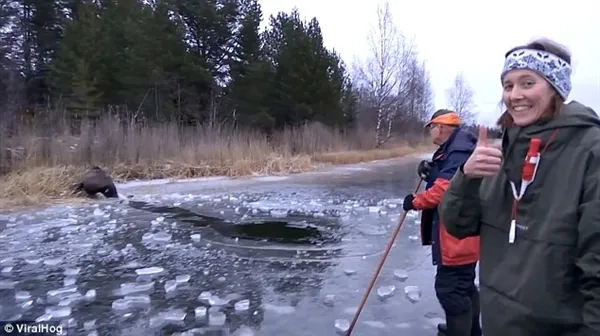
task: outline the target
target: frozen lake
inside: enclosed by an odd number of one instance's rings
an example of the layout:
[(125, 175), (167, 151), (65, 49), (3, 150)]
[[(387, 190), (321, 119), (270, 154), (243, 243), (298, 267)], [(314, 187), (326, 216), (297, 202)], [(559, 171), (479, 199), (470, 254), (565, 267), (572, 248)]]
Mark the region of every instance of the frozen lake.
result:
[[(257, 177), (233, 180), (222, 178), (202, 179), (178, 183), (130, 183), (120, 186), (120, 193), (134, 195), (129, 202), (110, 200), (95, 201), (82, 205), (62, 205), (34, 212), (0, 215), (0, 319), (5, 320), (51, 320), (61, 322), (71, 335), (312, 335), (317, 336), (334, 335), (345, 328), (353, 316), (400, 214), (403, 196), (412, 191), (416, 183), (416, 165), (421, 157), (414, 157), (334, 168), (286, 177)], [(433, 269), (428, 248), (420, 246), (418, 213), (411, 211), (354, 331), (354, 335), (435, 335), (436, 324), (444, 318), (433, 291)]]

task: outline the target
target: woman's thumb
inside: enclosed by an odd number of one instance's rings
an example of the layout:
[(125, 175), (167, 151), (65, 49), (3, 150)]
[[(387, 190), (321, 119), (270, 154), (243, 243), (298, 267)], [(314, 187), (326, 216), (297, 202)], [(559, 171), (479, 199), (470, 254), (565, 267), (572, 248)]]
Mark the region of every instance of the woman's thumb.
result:
[(478, 147), (487, 147), (487, 127), (483, 126), (479, 126), (479, 128), (477, 144)]

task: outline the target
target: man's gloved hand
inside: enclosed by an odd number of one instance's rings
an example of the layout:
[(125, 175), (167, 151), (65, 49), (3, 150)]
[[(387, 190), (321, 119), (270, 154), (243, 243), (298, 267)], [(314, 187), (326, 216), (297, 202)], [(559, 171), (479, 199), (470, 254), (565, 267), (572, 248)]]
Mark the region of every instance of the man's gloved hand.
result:
[(431, 170), (432, 162), (428, 160), (422, 160), (419, 164), (417, 170), (418, 175), (422, 180), (426, 180), (429, 176)]
[(414, 208), (413, 201), (415, 196), (412, 194), (408, 194), (404, 199), (403, 203), (403, 207), (404, 211), (417, 210)]

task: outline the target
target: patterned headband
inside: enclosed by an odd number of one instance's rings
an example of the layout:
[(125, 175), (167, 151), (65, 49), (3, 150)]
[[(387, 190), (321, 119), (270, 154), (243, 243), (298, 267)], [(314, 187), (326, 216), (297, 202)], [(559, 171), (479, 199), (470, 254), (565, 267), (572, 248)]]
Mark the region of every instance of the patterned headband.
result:
[(571, 74), (572, 70), (570, 65), (564, 60), (549, 52), (530, 49), (518, 49), (509, 54), (506, 58), (501, 77), (502, 82), (506, 72), (517, 69), (527, 69), (535, 71), (546, 79), (558, 92), (564, 100), (566, 100), (572, 88), (571, 81)]

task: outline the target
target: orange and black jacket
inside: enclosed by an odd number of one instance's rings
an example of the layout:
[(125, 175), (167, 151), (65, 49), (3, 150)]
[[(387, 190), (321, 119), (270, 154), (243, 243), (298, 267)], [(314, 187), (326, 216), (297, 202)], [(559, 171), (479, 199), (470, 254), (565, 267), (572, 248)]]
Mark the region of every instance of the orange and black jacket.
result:
[(475, 136), (461, 128), (457, 128), (443, 145), (434, 153), (429, 176), (426, 182), (425, 191), (416, 195), (413, 201), (413, 206), (418, 210), (422, 210), (421, 227), (421, 233), (422, 245), (432, 245), (432, 256), (434, 265), (440, 265), (451, 266), (469, 264), (479, 260), (479, 236), (462, 239), (457, 239), (448, 233), (440, 221), (437, 208), (452, 178), (456, 172), (467, 160), (475, 148), (477, 140)]

